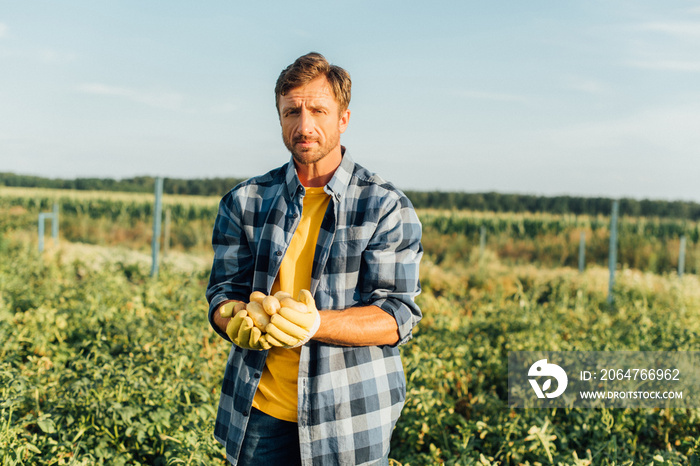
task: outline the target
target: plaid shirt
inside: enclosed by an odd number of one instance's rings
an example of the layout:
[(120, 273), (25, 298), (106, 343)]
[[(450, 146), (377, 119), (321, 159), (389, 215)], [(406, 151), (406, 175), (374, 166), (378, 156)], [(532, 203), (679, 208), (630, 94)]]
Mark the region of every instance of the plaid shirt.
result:
[[(298, 420), (301, 456), (303, 465), (370, 465), (383, 458), (389, 451), (391, 434), (404, 403), (406, 390), (404, 373), (397, 346), (409, 340), (413, 328), (421, 318), (421, 312), (413, 300), (419, 292), (418, 269), (422, 254), (420, 222), (409, 200), (391, 184), (353, 162), (345, 151), (341, 164), (324, 190), (332, 197), (320, 230), (313, 264), (311, 290), (318, 308), (340, 310), (359, 305), (376, 305), (396, 318), (400, 339), (396, 346), (345, 347), (326, 344), (312, 340), (301, 348), (298, 381)], [(207, 292), (210, 323), (222, 337), (228, 339), (213, 323), (212, 314), (223, 301), (233, 299), (247, 302), (249, 294), (256, 290), (269, 293), (300, 218), (305, 191), (296, 174), (294, 163), (291, 159), (286, 165), (238, 185), (222, 199), (213, 232), (214, 260)], [(228, 460), (236, 466), (254, 395), (264, 367), (267, 352), (242, 349), (232, 344), (224, 377), (214, 435), (225, 447)]]

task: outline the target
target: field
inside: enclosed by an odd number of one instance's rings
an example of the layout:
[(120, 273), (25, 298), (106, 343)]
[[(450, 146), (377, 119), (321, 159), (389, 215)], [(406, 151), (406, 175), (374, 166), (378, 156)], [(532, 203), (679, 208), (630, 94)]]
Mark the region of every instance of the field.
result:
[[(392, 460), (403, 465), (457, 464), (677, 465), (700, 464), (700, 409), (598, 409), (512, 410), (507, 407), (507, 352), (525, 350), (699, 350), (700, 300), (698, 224), (690, 221), (623, 218), (620, 225), (620, 255), (613, 307), (607, 304), (608, 273), (605, 263), (608, 219), (545, 215), (476, 214), (460, 212), (421, 211), (426, 255), (421, 268), (423, 292), (418, 299), (425, 315), (412, 341), (401, 348), (408, 382), (407, 402), (392, 439)], [(149, 278), (152, 196), (0, 188), (0, 465), (199, 465), (224, 464), (222, 450), (211, 435), (228, 345), (207, 326), (204, 293), (211, 258), (208, 242), (218, 199), (166, 196), (165, 207), (172, 210), (171, 247), (156, 279)], [(48, 239), (44, 254), (37, 253), (36, 220), (39, 211), (49, 211), (55, 201), (61, 208), (61, 238), (57, 246)], [(587, 268), (582, 274), (576, 270), (579, 232), (587, 232)], [(688, 238), (685, 276), (676, 276), (680, 235)], [(479, 248), (481, 225), (488, 230), (485, 250)]]

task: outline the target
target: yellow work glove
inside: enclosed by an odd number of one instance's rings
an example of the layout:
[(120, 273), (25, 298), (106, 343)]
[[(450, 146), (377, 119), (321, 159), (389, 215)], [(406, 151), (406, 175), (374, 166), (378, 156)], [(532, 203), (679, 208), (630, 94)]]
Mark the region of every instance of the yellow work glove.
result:
[(241, 310), (231, 319), (227, 325), (226, 332), (234, 344), (244, 349), (259, 350), (269, 349), (271, 347), (267, 340), (262, 337), (262, 333), (260, 329), (256, 327), (253, 321), (246, 310)]
[(265, 339), (270, 345), (288, 348), (293, 348), (304, 345), (314, 336), (320, 325), (320, 316), (311, 293), (307, 290), (301, 290), (297, 302), (291, 298), (285, 298), (280, 301), (281, 307), (270, 319), (270, 323), (265, 328), (266, 333)]
[(222, 317), (226, 318), (231, 317), (236, 314), (241, 310), (246, 309), (245, 303), (237, 301), (227, 301), (218, 308), (218, 311)]

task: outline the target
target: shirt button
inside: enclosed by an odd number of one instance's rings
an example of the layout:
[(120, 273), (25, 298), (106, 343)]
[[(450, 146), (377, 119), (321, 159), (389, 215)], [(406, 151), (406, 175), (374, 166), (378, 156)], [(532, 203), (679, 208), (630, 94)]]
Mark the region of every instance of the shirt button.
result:
[(261, 374), (260, 376), (260, 373), (254, 373), (254, 378), (260, 378)]
[(294, 215), (293, 213), (293, 218), (296, 218), (294, 219), (298, 218), (299, 215), (296, 213)]
[(282, 254), (282, 252), (281, 251), (277, 251), (276, 254), (277, 256), (281, 256)]
[(242, 413), (244, 417), (247, 417), (249, 415), (248, 411), (245, 411)]

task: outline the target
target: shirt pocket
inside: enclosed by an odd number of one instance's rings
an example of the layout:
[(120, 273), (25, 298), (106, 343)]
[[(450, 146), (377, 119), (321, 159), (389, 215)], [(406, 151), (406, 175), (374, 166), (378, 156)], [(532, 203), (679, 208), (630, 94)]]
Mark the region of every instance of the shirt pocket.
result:
[(321, 286), (340, 293), (345, 296), (344, 301), (355, 295), (357, 291), (360, 279), (360, 272), (363, 267), (363, 254), (370, 242), (375, 231), (374, 224), (341, 228), (336, 231), (325, 268), (325, 278)]
[(351, 226), (338, 229), (335, 234), (334, 243), (347, 242), (358, 242), (366, 247), (375, 232), (376, 226), (374, 225), (361, 225), (359, 226)]

